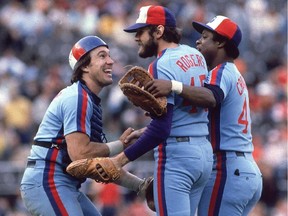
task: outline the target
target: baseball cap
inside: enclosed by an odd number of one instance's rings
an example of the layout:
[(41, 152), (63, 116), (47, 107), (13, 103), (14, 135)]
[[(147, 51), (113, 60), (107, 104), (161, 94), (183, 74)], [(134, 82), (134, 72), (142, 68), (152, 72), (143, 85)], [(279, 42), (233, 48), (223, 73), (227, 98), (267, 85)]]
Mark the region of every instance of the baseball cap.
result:
[(101, 46), (105, 46), (108, 47), (108, 45), (100, 38), (96, 36), (87, 36), (81, 39), (77, 42), (75, 44), (72, 48), (69, 54), (69, 62), (70, 66), (74, 71), (76, 70), (78, 66), (77, 64), (82, 57), (87, 53), (91, 51), (91, 50)]
[(193, 27), (200, 33), (205, 29), (207, 29), (220, 35), (228, 39), (228, 40), (235, 50), (235, 56), (238, 57), (239, 55), (239, 51), (238, 47), (240, 43), (242, 38), (242, 34), (240, 29), (238, 25), (227, 17), (218, 15), (219, 16), (214, 17), (211, 21), (206, 24), (205, 24), (198, 22), (192, 22)]
[(151, 25), (160, 25), (172, 27), (176, 27), (176, 21), (175, 17), (171, 11), (167, 8), (162, 6), (155, 6), (151, 5), (149, 6), (145, 6), (140, 8), (139, 16), (137, 20), (136, 19), (136, 23), (124, 29), (125, 32), (129, 32), (129, 33), (133, 32), (137, 32), (138, 29)]

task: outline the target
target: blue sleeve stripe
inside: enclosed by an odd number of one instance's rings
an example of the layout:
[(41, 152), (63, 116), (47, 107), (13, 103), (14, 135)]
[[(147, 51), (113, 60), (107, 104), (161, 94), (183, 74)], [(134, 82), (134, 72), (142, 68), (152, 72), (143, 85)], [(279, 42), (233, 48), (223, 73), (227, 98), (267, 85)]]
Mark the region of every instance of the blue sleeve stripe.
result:
[(209, 110), (208, 119), (209, 117), (209, 126), (210, 140), (213, 150), (213, 152), (219, 151), (221, 149), (220, 142), (220, 120), (221, 104), (220, 104), (214, 108)]

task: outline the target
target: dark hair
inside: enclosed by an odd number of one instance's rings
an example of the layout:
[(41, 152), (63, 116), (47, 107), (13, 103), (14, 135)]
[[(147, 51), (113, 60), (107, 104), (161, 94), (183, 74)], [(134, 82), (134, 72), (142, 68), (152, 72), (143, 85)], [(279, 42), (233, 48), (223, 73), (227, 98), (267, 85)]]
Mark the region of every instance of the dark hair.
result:
[[(182, 36), (181, 36), (180, 32), (177, 28), (173, 27), (163, 26), (165, 27), (164, 32), (162, 36), (163, 40), (167, 41), (168, 42), (173, 42), (178, 44), (180, 41)], [(152, 36), (152, 35), (157, 29), (158, 25), (152, 25), (150, 26), (149, 27), (149, 35)]]
[(91, 60), (90, 52), (86, 53), (84, 56), (83, 55), (80, 59), (75, 65), (74, 73), (72, 74), (71, 83), (72, 83), (76, 82), (80, 80), (81, 82), (85, 83), (85, 82), (82, 78), (82, 76), (84, 72), (82, 69), (82, 67), (84, 67), (90, 64)]
[(227, 54), (227, 56), (232, 57), (234, 59), (236, 59), (238, 56), (237, 48), (236, 47), (233, 43), (232, 41), (231, 41), (227, 38), (215, 32), (211, 32), (213, 33), (213, 40), (216, 41), (222, 42), (226, 42), (224, 47), (225, 51)]

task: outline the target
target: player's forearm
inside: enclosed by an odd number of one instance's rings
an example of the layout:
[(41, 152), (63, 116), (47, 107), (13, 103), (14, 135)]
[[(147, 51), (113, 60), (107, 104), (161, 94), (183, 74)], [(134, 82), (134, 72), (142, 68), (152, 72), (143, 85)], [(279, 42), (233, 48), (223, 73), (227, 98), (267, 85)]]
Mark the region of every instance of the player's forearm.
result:
[(79, 132), (74, 132), (65, 136), (65, 138), (67, 145), (67, 150), (70, 157), (72, 161), (86, 158), (101, 157), (108, 157), (110, 152), (108, 147), (107, 145), (103, 143), (93, 142), (90, 141), (90, 137), (86, 134)]
[(126, 164), (130, 162), (130, 161), (126, 155), (125, 156), (124, 152), (121, 152), (121, 153), (117, 155), (113, 158), (111, 159), (117, 168), (118, 167), (122, 167), (126, 165)]
[(72, 161), (86, 158), (103, 157), (107, 157), (116, 155), (123, 151), (123, 144), (121, 141), (117, 140), (117, 141), (106, 143), (89, 142), (85, 144), (84, 143), (72, 145), (67, 145), (68, 147), (68, 153)]
[(72, 146), (74, 145), (68, 145), (68, 153), (72, 161), (86, 158), (103, 157), (108, 157), (110, 152), (108, 146), (102, 143), (100, 143), (90, 142), (90, 143), (78, 145)]
[(167, 113), (159, 118), (157, 118), (153, 119), (139, 139), (132, 145), (125, 149), (124, 152), (127, 157), (130, 161), (132, 161), (138, 158), (149, 151), (153, 149), (158, 145), (167, 139), (170, 133), (172, 119), (173, 113), (173, 105), (168, 103), (167, 108)]
[(203, 87), (198, 87), (185, 85), (179, 81), (171, 80), (172, 87), (171, 88), (172, 92), (178, 94), (183, 98), (188, 101), (192, 104), (196, 106), (207, 108), (214, 107), (216, 106), (216, 100), (211, 90)]
[[(98, 143), (94, 142), (90, 143), (90, 144), (94, 145), (91, 150), (91, 153), (94, 155), (91, 157), (110, 157), (118, 154), (124, 150), (124, 145), (122, 141), (118, 140), (115, 141), (106, 143)], [(88, 154), (90, 153), (88, 152), (87, 152)]]
[(203, 87), (196, 87), (183, 85), (183, 89), (181, 93), (180, 92), (180, 96), (192, 103), (192, 104), (197, 106), (206, 108), (215, 107), (216, 105), (216, 101), (212, 92), (212, 91), (207, 88)]

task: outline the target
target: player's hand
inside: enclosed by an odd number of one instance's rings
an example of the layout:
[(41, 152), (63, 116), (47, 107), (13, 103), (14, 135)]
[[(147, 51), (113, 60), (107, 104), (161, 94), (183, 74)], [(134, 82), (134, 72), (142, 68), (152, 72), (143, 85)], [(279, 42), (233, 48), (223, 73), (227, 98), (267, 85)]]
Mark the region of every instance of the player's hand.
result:
[(172, 85), (171, 81), (167, 80), (163, 80), (155, 79), (156, 80), (149, 81), (145, 86), (145, 90), (146, 90), (152, 94), (156, 97), (167, 96), (171, 93)]
[(128, 146), (133, 144), (144, 132), (146, 129), (146, 127), (136, 130), (135, 129), (132, 133), (127, 136), (126, 137), (124, 141), (124, 146), (125, 146), (129, 147)]
[[(125, 142), (126, 139), (127, 141), (127, 137), (134, 131), (136, 131), (132, 128), (130, 127), (128, 128), (127, 128), (119, 138), (119, 140), (123, 143), (124, 149), (126, 148), (131, 144), (133, 143), (131, 142), (132, 143), (129, 142)], [(129, 140), (131, 141), (133, 140)]]

